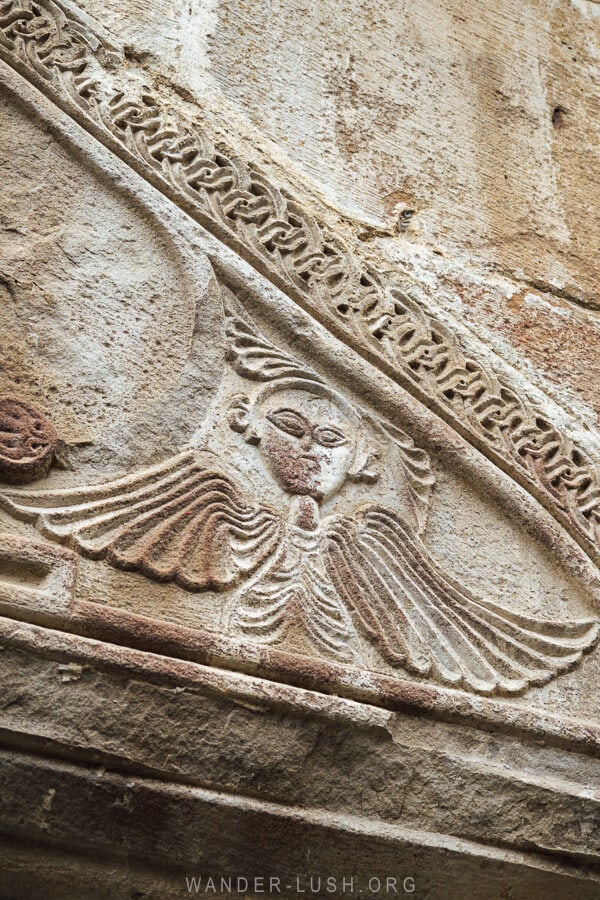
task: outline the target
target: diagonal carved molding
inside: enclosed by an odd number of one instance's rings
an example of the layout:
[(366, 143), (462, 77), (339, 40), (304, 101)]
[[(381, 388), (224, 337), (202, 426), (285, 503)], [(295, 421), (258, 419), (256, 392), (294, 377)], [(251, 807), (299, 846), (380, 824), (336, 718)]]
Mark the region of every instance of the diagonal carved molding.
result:
[(351, 248), (252, 165), (230, 155), (221, 145), (216, 146), (198, 126), (164, 105), (119, 68), (120, 56), (114, 49), (53, 0), (0, 0), (0, 57), (160, 191), (259, 270), (326, 327), (428, 406), (542, 503), (596, 562), (600, 560), (600, 475), (588, 454), (555, 428), (549, 419), (481, 363), (464, 355), (446, 327), (427, 310), (418, 288), (393, 281), (365, 264)]

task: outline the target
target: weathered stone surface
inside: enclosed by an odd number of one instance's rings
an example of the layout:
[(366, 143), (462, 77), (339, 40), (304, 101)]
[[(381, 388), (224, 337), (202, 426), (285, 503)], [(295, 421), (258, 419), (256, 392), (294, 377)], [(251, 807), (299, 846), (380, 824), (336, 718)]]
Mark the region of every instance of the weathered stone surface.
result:
[[(597, 19), (591, 4), (455, 8), (322, 5), (308, 14), (299, 4), (238, 5), (53, 3), (7, 0), (0, 8), (0, 297), (3, 324), (0, 393), (13, 404), (0, 422), (1, 444), (22, 459), (31, 429), (16, 427), (15, 408), (47, 424), (48, 447), (16, 478), (13, 461), (0, 468), (0, 669), (1, 893), (17, 897), (167, 897), (189, 894), (185, 877), (278, 877), (282, 896), (389, 896), (385, 878), (415, 878), (417, 897), (598, 897), (598, 635), (600, 528), (597, 415), (594, 175), (580, 161), (595, 152), (594, 91)], [(243, 891), (257, 897), (264, 890), (252, 880)]]
[(402, 223), (401, 211), (411, 209), (410, 231), (429, 246), (472, 252), (474, 260), (578, 294), (593, 302), (598, 282), (594, 241), (598, 186), (592, 161), (597, 153), (597, 66), (599, 16), (593, 2), (574, 2), (558, 9), (547, 2), (463, 4), (448, 1), (434, 6), (412, 3), (384, 10), (378, 3), (323, 3), (314, 11), (296, 3), (173, 4), (166, 17), (159, 3), (101, 4), (88, 0), (81, 6), (117, 41), (124, 41), (148, 66), (159, 67), (199, 97), (208, 90), (268, 140), (305, 176), (311, 177), (340, 208), (366, 225), (391, 231)]
[[(22, 734), (30, 754), (5, 751), (2, 767), (5, 827), (81, 853), (90, 848), (127, 859), (180, 872), (182, 890), (184, 874), (220, 871), (259, 875), (271, 868), (289, 879), (308, 864), (307, 848), (311, 847), (311, 870), (364, 881), (369, 872), (414, 873), (421, 891), (430, 888), (442, 897), (439, 869), (463, 853), (465, 866), (458, 864), (449, 896), (458, 896), (479, 872), (477, 860), (485, 845), (497, 843), (505, 849), (487, 860), (485, 887), (496, 897), (493, 872), (537, 893), (555, 867), (542, 856), (553, 850), (563, 857), (582, 855), (592, 864), (598, 812), (590, 795), (598, 771), (594, 761), (541, 744), (413, 718), (363, 705), (284, 688), (267, 693), (247, 678), (223, 674), (216, 677), (201, 667), (176, 662), (159, 678), (144, 674), (144, 655), (123, 651), (108, 664), (99, 645), (74, 676), (65, 679), (63, 660), (78, 658), (86, 642), (63, 638), (63, 652), (35, 649), (36, 633), (30, 628), (30, 651), (2, 653), (3, 677), (12, 684), (2, 711), (1, 730), (10, 746)], [(528, 876), (519, 871), (527, 857), (519, 858), (521, 848), (530, 856)], [(568, 866), (559, 883), (568, 894)], [(536, 863), (530, 854), (535, 850), (542, 853)], [(57, 761), (43, 760), (49, 752)]]

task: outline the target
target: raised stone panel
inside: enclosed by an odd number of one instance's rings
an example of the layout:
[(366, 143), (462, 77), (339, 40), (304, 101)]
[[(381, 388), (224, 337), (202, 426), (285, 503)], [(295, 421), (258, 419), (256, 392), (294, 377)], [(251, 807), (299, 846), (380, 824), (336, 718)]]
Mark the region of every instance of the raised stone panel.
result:
[(66, 614), (70, 608), (74, 597), (76, 570), (76, 556), (71, 552), (49, 544), (17, 538), (2, 533), (0, 537), (0, 610), (3, 615), (14, 615), (18, 618), (31, 616), (34, 621), (50, 614), (50, 618)]

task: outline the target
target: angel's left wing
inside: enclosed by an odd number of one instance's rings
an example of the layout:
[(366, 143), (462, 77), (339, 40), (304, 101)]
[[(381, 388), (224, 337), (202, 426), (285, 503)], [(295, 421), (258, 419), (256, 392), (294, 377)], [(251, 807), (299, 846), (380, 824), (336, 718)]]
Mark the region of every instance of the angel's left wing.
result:
[(33, 522), (42, 533), (71, 546), (87, 557), (103, 558), (115, 567), (139, 572), (157, 581), (174, 581), (188, 590), (224, 589), (256, 571), (279, 544), (284, 527), (276, 510), (246, 498), (231, 478), (221, 471), (203, 466), (192, 451), (185, 451), (155, 466), (109, 482), (74, 489), (37, 491), (7, 490), (0, 493), (0, 505), (15, 515)]
[(593, 621), (549, 621), (506, 610), (490, 602), (476, 598), (440, 570), (431, 558), (425, 546), (392, 511), (373, 506), (356, 519), (347, 517), (330, 519), (323, 551), (328, 574), (352, 616), (358, 630), (373, 643), (387, 660), (410, 671), (458, 686), (466, 686), (483, 693), (505, 692), (517, 693), (534, 684), (543, 684), (559, 672), (573, 666), (598, 638), (598, 624)]

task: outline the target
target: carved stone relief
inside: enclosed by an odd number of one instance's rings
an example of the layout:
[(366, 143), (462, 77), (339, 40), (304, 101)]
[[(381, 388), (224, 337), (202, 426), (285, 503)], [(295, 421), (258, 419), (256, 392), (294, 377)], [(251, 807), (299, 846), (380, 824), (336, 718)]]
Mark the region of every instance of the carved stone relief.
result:
[[(151, 326), (143, 293), (135, 298), (135, 281), (119, 281), (119, 272), (138, 272), (123, 252), (102, 246), (112, 280), (105, 299), (97, 289), (102, 266), (74, 272), (74, 285), (65, 279), (71, 309), (88, 313), (75, 294), (95, 295), (102, 317), (81, 319), (86, 335), (112, 355), (112, 320), (130, 303), (140, 324), (131, 352), (133, 369), (142, 353), (140, 390), (127, 388), (107, 370), (78, 371), (68, 387), (77, 399), (80, 382), (107, 398), (100, 418), (80, 406), (71, 472), (53, 472), (41, 491), (2, 489), (5, 526), (31, 540), (33, 523), (50, 540), (66, 543), (81, 555), (74, 608), (55, 624), (88, 632), (100, 619), (135, 636), (142, 616), (158, 641), (168, 623), (197, 630), (207, 644), (222, 636), (219, 660), (243, 668), (245, 654), (289, 676), (307, 659), (330, 662), (327, 678), (346, 677), (356, 685), (363, 671), (494, 695), (531, 692), (561, 673), (576, 669), (597, 638), (593, 577), (566, 543), (561, 561), (570, 556), (570, 581), (542, 555), (531, 566), (538, 580), (526, 596), (520, 596), (518, 570), (531, 553), (525, 545), (502, 560), (503, 577), (482, 589), (470, 558), (485, 559), (485, 533), (443, 542), (424, 531), (433, 495), (436, 499), (436, 522), (452, 517), (457, 494), (446, 468), (413, 442), (401, 403), (387, 421), (382, 403), (363, 402), (336, 377), (307, 337), (298, 356), (273, 337), (268, 312), (265, 331), (253, 319), (241, 286), (238, 304), (224, 285), (245, 284), (247, 273), (230, 280), (231, 265), (204, 238), (184, 260), (168, 244), (168, 232), (157, 215), (151, 229), (165, 234), (138, 268), (152, 272), (153, 301), (162, 318)], [(77, 94), (81, 102), (72, 115), (92, 112), (122, 157), (148, 179), (160, 167), (160, 190), (249, 260), (355, 350), (355, 372), (366, 357), (378, 363), (388, 396), (399, 390), (388, 378), (407, 384), (416, 398), (440, 413), (439, 401), (460, 412), (456, 427), (494, 460), (479, 438), (502, 448), (501, 468), (519, 482), (524, 474), (555, 492), (554, 516), (565, 525), (566, 510), (587, 528), (595, 514), (593, 481), (567, 467), (565, 439), (479, 365), (465, 361), (448, 331), (425, 312), (418, 295), (363, 273), (350, 251), (289, 199), (241, 161), (228, 159), (181, 119), (165, 132), (160, 108), (149, 117), (119, 94), (106, 93), (117, 62), (54, 6), (11, 5), (2, 29), (23, 73), (34, 57), (51, 97), (68, 82), (71, 100), (93, 68), (96, 80)], [(442, 502), (434, 488), (434, 469), (449, 489)], [(47, 356), (62, 359), (59, 346), (35, 356), (43, 370)], [(38, 280), (55, 286), (58, 276), (48, 265)], [(123, 229), (134, 239), (138, 226), (128, 212)], [(49, 408), (64, 414), (62, 386)], [(507, 535), (515, 530), (504, 512), (494, 511), (490, 523), (504, 516)], [(384, 352), (381, 359), (366, 351), (366, 338)], [(336, 330), (329, 309), (353, 332)], [(222, 285), (207, 287), (212, 271), (206, 253)], [(29, 379), (26, 399), (45, 381)], [(197, 179), (181, 192), (190, 165)], [(142, 205), (124, 192), (123, 208)], [(590, 501), (583, 519), (577, 505), (584, 496)], [(584, 703), (585, 673), (576, 685)], [(119, 404), (112, 402), (113, 383), (121, 391)], [(10, 289), (22, 303), (19, 280)], [(151, 242), (144, 222), (142, 247)]]
[(419, 291), (393, 281), (363, 262), (355, 252), (253, 166), (231, 157), (225, 148), (213, 146), (208, 136), (194, 123), (164, 106), (149, 90), (125, 83), (118, 73), (119, 53), (52, 0), (5, 0), (0, 8), (0, 54), (186, 211), (226, 241), (331, 328), (437, 412), (539, 499), (597, 561), (600, 526), (600, 488), (596, 466), (587, 453), (558, 431), (545, 415), (479, 362), (465, 357), (445, 327), (428, 310)]
[(0, 397), (0, 476), (5, 482), (24, 483), (46, 475), (60, 450), (60, 441), (52, 424), (37, 408), (14, 397)]
[[(523, 891), (523, 872), (550, 873), (535, 884), (569, 885), (568, 897), (588, 896), (584, 865), (598, 863), (597, 783), (600, 577), (596, 566), (600, 493), (593, 461), (554, 425), (551, 405), (538, 409), (526, 389), (518, 396), (491, 355), (467, 359), (453, 333), (434, 317), (424, 294), (371, 267), (357, 250), (255, 167), (214, 142), (195, 122), (191, 102), (154, 83), (150, 64), (122, 54), (90, 29), (69, 2), (0, 0), (0, 172), (0, 314), (0, 660), (5, 696), (0, 707), (2, 793), (0, 895), (38, 896), (8, 884), (7, 872), (44, 867), (55, 852), (67, 857), (56, 896), (72, 897), (86, 880), (114, 893), (116, 861), (154, 873), (170, 867), (247, 864), (305, 865), (308, 846), (332, 867), (395, 863), (407, 847), (432, 847), (440, 897), (445, 897), (449, 851), (487, 877), (494, 860), (515, 869), (507, 893)], [(242, 854), (244, 834), (264, 836), (265, 852)], [(74, 886), (69, 881), (79, 851), (88, 872)], [(180, 896), (154, 881), (148, 895)], [(131, 877), (122, 896), (142, 892)]]
[[(228, 396), (226, 420), (245, 443), (245, 455), (261, 473), (252, 494), (242, 473), (231, 468), (219, 447), (207, 453), (205, 431), (211, 427), (210, 417), (188, 447), (159, 465), (104, 483), (64, 490), (2, 490), (0, 502), (10, 513), (33, 522), (46, 537), (66, 543), (85, 555), (160, 582), (172, 581), (188, 591), (234, 593), (233, 599), (223, 599), (225, 632), (342, 661), (362, 663), (361, 643), (366, 640), (394, 669), (484, 693), (518, 693), (574, 666), (598, 639), (598, 624), (593, 620), (560, 621), (530, 616), (475, 596), (440, 569), (421, 539), (434, 480), (427, 454), (416, 448), (409, 437), (355, 407), (313, 370), (271, 344), (248, 319), (229, 309), (226, 314), (229, 364), (249, 390)], [(369, 493), (381, 467), (394, 467), (396, 480), (405, 484), (410, 502), (407, 512), (370, 502)], [(327, 503), (350, 482), (363, 484), (360, 499), (345, 515), (327, 515)], [(274, 481), (284, 500), (278, 508), (261, 500), (261, 481)]]

